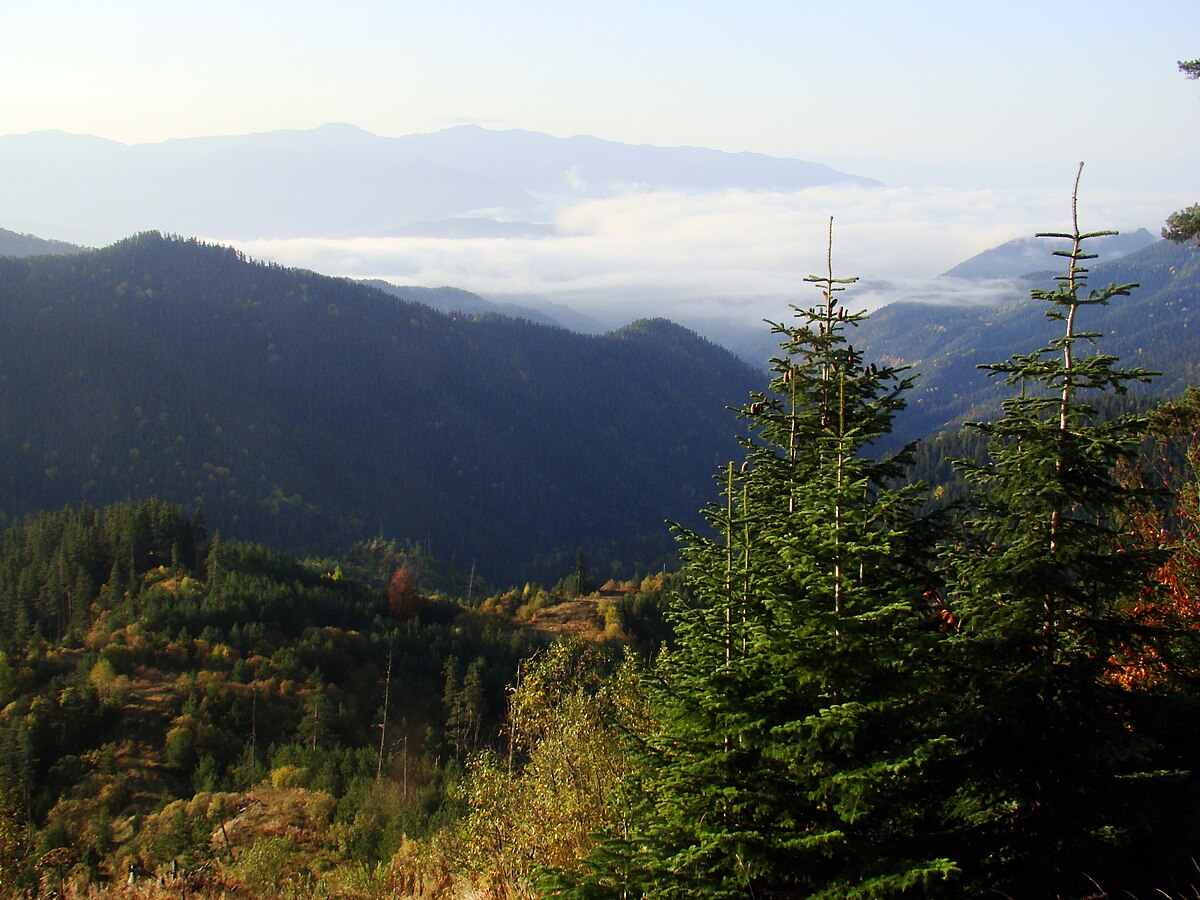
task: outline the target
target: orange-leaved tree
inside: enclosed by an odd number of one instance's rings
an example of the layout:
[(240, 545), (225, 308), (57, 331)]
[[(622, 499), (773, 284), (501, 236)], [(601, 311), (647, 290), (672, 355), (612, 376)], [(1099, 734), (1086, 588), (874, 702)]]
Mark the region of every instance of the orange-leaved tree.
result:
[(400, 566), (393, 572), (387, 593), (388, 616), (397, 622), (415, 618), (418, 614), (422, 604), (422, 599), (418, 591), (417, 575), (414, 568), (407, 566)]
[(1176, 690), (1197, 677), (1197, 644), (1200, 640), (1200, 390), (1190, 389), (1181, 399), (1161, 405), (1150, 417), (1145, 463), (1139, 471), (1126, 473), (1126, 481), (1154, 491), (1150, 501), (1135, 507), (1129, 519), (1131, 549), (1154, 549), (1162, 552), (1163, 559), (1129, 614), (1137, 627), (1113, 657), (1114, 681), (1131, 690)]

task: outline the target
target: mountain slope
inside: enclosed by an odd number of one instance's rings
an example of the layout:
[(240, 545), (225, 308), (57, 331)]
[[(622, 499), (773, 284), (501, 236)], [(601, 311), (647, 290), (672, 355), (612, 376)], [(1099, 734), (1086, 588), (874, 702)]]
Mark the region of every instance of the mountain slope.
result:
[(205, 510), (210, 526), (281, 546), (331, 550), (378, 532), (427, 543), (432, 554), (499, 580), (529, 573), (533, 562), (557, 552), (601, 547), (630, 567), (670, 548), (663, 519), (694, 520), (717, 466), (736, 452), (728, 404), (739, 403), (761, 378), (729, 353), (676, 326), (657, 322), (598, 338), (499, 317), (451, 317), (352, 282), (250, 262), (233, 250), (149, 233), (73, 258), (0, 259), (0, 491), (5, 517), (82, 501), (95, 504), (152, 493)]
[(519, 129), (494, 131), (471, 125), (461, 125), (430, 134), (409, 135), (396, 140), (399, 146), (418, 156), (440, 160), (461, 170), (481, 173), (520, 186), (527, 191), (588, 197), (603, 196), (635, 186), (671, 190), (705, 190), (728, 189), (793, 191), (822, 185), (841, 184), (880, 186), (875, 180), (843, 173), (821, 164), (754, 153), (729, 153), (702, 148), (630, 145), (583, 135), (563, 139)]
[(455, 237), (548, 235), (546, 195), (563, 194), (575, 200), (606, 196), (635, 184), (648, 189), (795, 189), (838, 182), (875, 183), (804, 161), (690, 148), (637, 147), (585, 137), (562, 139), (524, 131), (495, 132), (472, 126), (394, 139), (374, 135), (349, 125), (327, 125), (313, 130), (174, 140), (130, 146), (87, 136), (45, 132), (0, 137), (0, 186), (7, 221), (26, 223), (41, 233), (56, 233), (43, 226), (94, 234), (100, 243), (146, 228), (235, 239), (426, 234)]
[[(1045, 269), (1049, 261), (1048, 254), (1050, 245), (1047, 240), (1034, 237), (1024, 237), (1012, 240), (976, 255), (945, 272), (944, 276), (971, 280), (982, 279), (1020, 277), (1032, 272), (1039, 272)], [(1097, 254), (1100, 261), (1110, 261), (1153, 244), (1156, 239), (1143, 227), (1135, 231), (1100, 237), (1091, 242), (1090, 252)]]
[(49, 240), (26, 234), (21, 234), (0, 228), (0, 256), (65, 255), (79, 252), (85, 248), (61, 241)]
[[(914, 303), (893, 304), (874, 312), (855, 338), (865, 349), (869, 360), (908, 364), (920, 376), (909, 399), (910, 409), (899, 418), (900, 437), (914, 437), (957, 425), (966, 419), (992, 415), (1007, 388), (978, 369), (981, 364), (994, 363), (1045, 346), (1060, 332), (1043, 315), (1045, 304), (1025, 299), (999, 306), (953, 307)], [(1169, 396), (1200, 380), (1200, 249), (1161, 241), (1092, 268), (1089, 281), (1095, 285), (1136, 282), (1141, 285), (1128, 297), (1116, 299), (1110, 306), (1086, 310), (1079, 327), (1104, 334), (1101, 351), (1119, 356), (1125, 364), (1163, 372), (1148, 389)], [(1024, 278), (1026, 299), (1029, 286), (1052, 287), (1052, 273)], [(1048, 269), (1056, 262), (1048, 255), (1043, 263)]]
[(497, 315), (526, 319), (531, 322), (560, 327), (560, 323), (545, 313), (530, 307), (492, 302), (474, 293), (453, 287), (430, 288), (417, 286), (395, 285), (380, 279), (365, 279), (361, 282), (400, 299), (420, 303), (446, 313), (463, 313), (473, 315)]

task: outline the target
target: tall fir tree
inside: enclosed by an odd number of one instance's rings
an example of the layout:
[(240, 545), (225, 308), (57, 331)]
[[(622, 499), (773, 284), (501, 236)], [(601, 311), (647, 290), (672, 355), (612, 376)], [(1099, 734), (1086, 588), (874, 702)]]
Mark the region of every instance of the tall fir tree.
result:
[(706, 511), (716, 537), (681, 530), (686, 590), (672, 612), (678, 646), (660, 659), (650, 684), (660, 725), (645, 744), (645, 801), (628, 836), (601, 846), (587, 876), (564, 894), (680, 897), (885, 896), (912, 888), (932, 893), (954, 873), (954, 862), (930, 853), (920, 840), (928, 783), (948, 745), (932, 728), (925, 684), (939, 632), (924, 606), (929, 577), (920, 549), (925, 541), (913, 512), (920, 488), (895, 484), (904, 459), (872, 460), (865, 451), (889, 429), (910, 382), (899, 369), (866, 364), (847, 336), (865, 315), (846, 312), (837, 295), (856, 279), (834, 278), (830, 253), (828, 273), (808, 278), (821, 290), (821, 302), (772, 329), (782, 338), (768, 391), (753, 395), (740, 413), (749, 423), (745, 462), (722, 473), (723, 499)]
[(1128, 545), (1121, 517), (1137, 490), (1117, 478), (1118, 467), (1134, 462), (1144, 422), (1137, 416), (1102, 419), (1093, 404), (1151, 376), (1097, 350), (1100, 334), (1083, 330), (1082, 319), (1091, 309), (1131, 293), (1134, 283), (1088, 289), (1086, 241), (1112, 232), (1081, 233), (1077, 216), (1078, 175), (1073, 196), (1071, 232), (1040, 235), (1067, 243), (1054, 253), (1067, 261), (1054, 289), (1031, 292), (1061, 334), (1039, 350), (987, 368), (1015, 389), (998, 421), (973, 426), (988, 438), (989, 459), (982, 463), (959, 463), (975, 487), (975, 508), (961, 541), (949, 552), (948, 600), (961, 625), (950, 641), (952, 667), (961, 679), (948, 693), (960, 704), (955, 717), (963, 768), (954, 775), (958, 791), (946, 814), (950, 850), (964, 865), (970, 890), (1025, 897), (1084, 896), (1101, 884), (1110, 891), (1137, 880), (1135, 858), (1152, 859), (1172, 792), (1190, 780), (1154, 737), (1145, 699), (1120, 687), (1112, 675), (1112, 661), (1133, 624), (1127, 609), (1145, 585), (1155, 554)]

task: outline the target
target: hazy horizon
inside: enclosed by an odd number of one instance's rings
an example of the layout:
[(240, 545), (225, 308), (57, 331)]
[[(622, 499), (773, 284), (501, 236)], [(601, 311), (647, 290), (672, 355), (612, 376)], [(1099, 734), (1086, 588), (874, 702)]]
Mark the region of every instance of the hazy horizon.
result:
[[(460, 239), (427, 237), (247, 239), (218, 231), (197, 236), (236, 245), (259, 257), (325, 272), (431, 286), (452, 285), (488, 296), (534, 294), (610, 321), (638, 312), (688, 319), (780, 315), (805, 293), (802, 277), (824, 266), (827, 219), (835, 217), (835, 268), (887, 286), (861, 299), (870, 304), (948, 290), (930, 282), (937, 274), (989, 247), (1067, 222), (1075, 166), (1087, 161), (1080, 206), (1084, 227), (1158, 230), (1166, 215), (1200, 197), (1200, 84), (1183, 78), (1175, 62), (1200, 55), (1200, 3), (1173, 0), (1145, 3), (1134, 16), (1119, 2), (1012, 3), (989, 8), (939, 2), (747, 3), (734, 7), (658, 1), (593, 7), (545, 2), (405, 4), (352, 0), (335, 8), (316, 2), (211, 3), (187, 9), (123, 0), (93, 8), (52, 0), (4, 11), (0, 136), (52, 129), (135, 145), (203, 135), (242, 135), (344, 122), (385, 137), (431, 133), (461, 122), (565, 137), (580, 134), (636, 145), (699, 147), (812, 161), (884, 182), (881, 189), (823, 187), (791, 192), (629, 190), (619, 195), (548, 204), (539, 220), (557, 226), (556, 236)], [(26, 218), (0, 227), (88, 243), (72, 224)], [(490, 210), (498, 218), (523, 218), (504, 210)]]

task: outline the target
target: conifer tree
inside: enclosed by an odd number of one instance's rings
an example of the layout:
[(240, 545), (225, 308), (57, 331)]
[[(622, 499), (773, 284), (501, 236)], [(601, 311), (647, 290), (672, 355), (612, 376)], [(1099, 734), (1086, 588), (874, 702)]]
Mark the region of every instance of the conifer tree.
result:
[(962, 767), (955, 777), (959, 792), (947, 815), (954, 850), (975, 888), (1015, 896), (1084, 896), (1098, 883), (1113, 892), (1128, 875), (1120, 868), (1168, 807), (1160, 790), (1183, 776), (1151, 775), (1164, 756), (1137, 712), (1138, 699), (1111, 678), (1110, 663), (1128, 632), (1127, 605), (1145, 583), (1153, 558), (1123, 542), (1121, 514), (1136, 490), (1117, 479), (1117, 467), (1135, 457), (1144, 422), (1133, 415), (1102, 421), (1092, 404), (1151, 376), (1146, 370), (1118, 368), (1117, 360), (1094, 349), (1101, 335), (1083, 330), (1082, 319), (1090, 309), (1131, 293), (1134, 283), (1088, 289), (1086, 240), (1113, 232), (1080, 232), (1077, 212), (1078, 176), (1073, 201), (1072, 232), (1040, 235), (1068, 242), (1068, 248), (1054, 251), (1068, 266), (1054, 289), (1032, 291), (1061, 335), (1036, 351), (987, 368), (1016, 389), (998, 422), (973, 426), (988, 437), (989, 459), (982, 464), (960, 464), (976, 488), (976, 508), (960, 544), (950, 553), (949, 600), (961, 626), (951, 640), (954, 670), (963, 676), (955, 691)]
[(319, 669), (314, 669), (306, 681), (306, 692), (303, 703), (303, 716), (295, 734), (297, 742), (307, 745), (314, 753), (318, 748), (327, 744), (333, 734), (334, 705), (330, 698), (326, 682)]
[[(1170, 215), (1161, 231), (1161, 237), (1175, 243), (1185, 243), (1194, 239), (1200, 245), (1200, 202), (1175, 212)], [(1188, 79), (1200, 80), (1200, 59), (1178, 61), (1179, 69)]]
[(910, 382), (899, 369), (867, 365), (847, 338), (865, 315), (846, 312), (837, 295), (856, 279), (834, 278), (831, 260), (827, 274), (808, 278), (821, 290), (821, 302), (772, 328), (782, 339), (768, 391), (753, 395), (740, 413), (750, 426), (745, 463), (723, 472), (724, 497), (706, 511), (717, 537), (682, 531), (686, 594), (672, 610), (678, 647), (660, 660), (651, 688), (661, 726), (646, 745), (646, 801), (627, 840), (608, 842), (593, 856), (591, 873), (572, 894), (630, 893), (664, 897), (885, 896), (915, 888), (932, 894), (955, 867), (920, 844), (927, 776), (937, 765), (945, 743), (930, 728), (923, 686), (938, 633), (921, 607), (928, 585), (914, 509), (918, 488), (893, 485), (904, 459), (874, 461), (865, 454), (872, 442), (888, 431)]

